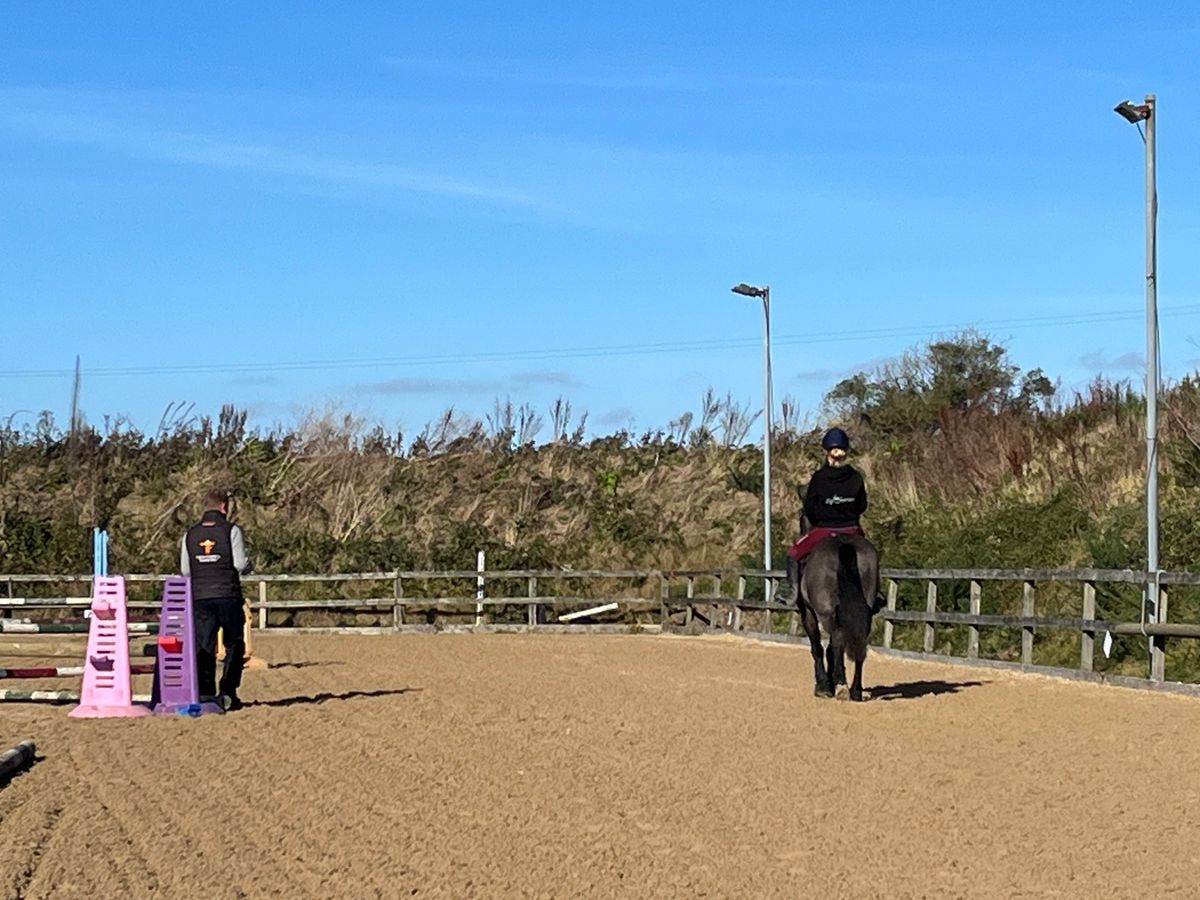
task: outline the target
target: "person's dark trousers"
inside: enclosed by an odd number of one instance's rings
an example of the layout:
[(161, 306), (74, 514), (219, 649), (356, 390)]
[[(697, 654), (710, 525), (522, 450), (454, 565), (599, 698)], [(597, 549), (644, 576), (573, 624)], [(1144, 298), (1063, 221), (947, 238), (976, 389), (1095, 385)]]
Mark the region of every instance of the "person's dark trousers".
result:
[(216, 667), (217, 632), (218, 628), (224, 631), (225, 659), (219, 687), (220, 693), (233, 697), (237, 696), (244, 664), (245, 649), (243, 631), (245, 621), (243, 597), (196, 600), (193, 609), (197, 646), (197, 668), (199, 691), (202, 696), (213, 696), (217, 694)]

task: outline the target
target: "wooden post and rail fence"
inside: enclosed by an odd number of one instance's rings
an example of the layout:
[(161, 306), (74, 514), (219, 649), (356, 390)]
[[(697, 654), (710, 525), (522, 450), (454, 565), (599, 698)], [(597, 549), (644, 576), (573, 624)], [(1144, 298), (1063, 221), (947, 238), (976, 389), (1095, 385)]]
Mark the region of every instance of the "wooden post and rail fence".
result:
[[(468, 570), (398, 571), (320, 575), (250, 575), (243, 579), (255, 629), (365, 633), (450, 630), (730, 632), (776, 640), (800, 640), (797, 614), (790, 608), (765, 600), (784, 573), (753, 570)], [(1189, 597), (1186, 616), (1168, 621), (1169, 595), (1180, 588), (1200, 598), (1200, 573), (1162, 572), (1158, 581), (1158, 622), (1150, 622), (1143, 602), (1146, 573), (1125, 570), (883, 569), (886, 606), (878, 615), (872, 646), (886, 653), (1009, 667), (1143, 686), (1185, 681), (1200, 690), (1200, 634), (1200, 604)], [(90, 575), (0, 574), (0, 633), (63, 632), (62, 620), (73, 615), (73, 629), (82, 624), (91, 584)], [(156, 614), (162, 575), (128, 575), (131, 615), (151, 622)], [(1168, 646), (1198, 661), (1195, 673), (1168, 679)], [(1122, 639), (1123, 672), (1104, 666), (1096, 651)], [(1035, 653), (1035, 642), (1052, 643), (1056, 659), (1048, 663)], [(1064, 640), (1077, 640), (1077, 651), (1064, 660)], [(40, 618), (14, 620), (17, 610), (25, 617), (36, 611)], [(1139, 666), (1149, 677), (1128, 674)], [(1107, 616), (1098, 615), (1099, 595)], [(1053, 594), (1053, 603), (1038, 599)]]

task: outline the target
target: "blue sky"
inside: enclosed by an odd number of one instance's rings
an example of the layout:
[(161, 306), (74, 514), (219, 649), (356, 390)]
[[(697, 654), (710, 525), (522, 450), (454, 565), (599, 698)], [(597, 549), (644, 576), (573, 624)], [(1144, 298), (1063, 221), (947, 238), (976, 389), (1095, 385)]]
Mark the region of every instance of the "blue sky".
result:
[(697, 404), (707, 386), (756, 408), (761, 404), (761, 306), (728, 291), (736, 281), (771, 284), (775, 398), (792, 397), (817, 425), (819, 398), (840, 379), (960, 326), (978, 325), (1025, 367), (1042, 367), (1071, 391), (1100, 372), (1140, 384), (1144, 374), (1143, 147), (1136, 130), (1110, 111), (1120, 99), (1159, 95), (1160, 303), (1164, 375), (1183, 377), (1200, 359), (1200, 13), (1187, 4), (1019, 3), (675, 4), (464, 4), (7, 4), (0, 13), (0, 335), (0, 418), (26, 423), (43, 408), (66, 420), (76, 353), (82, 357), (82, 407), (91, 422), (122, 414), (151, 432), (171, 403), (211, 414), (232, 401), (263, 426), (294, 421), (307, 410), (344, 410), (412, 435), (449, 405), (481, 417), (505, 396), (544, 412), (558, 395), (588, 413), (592, 432), (660, 427)]

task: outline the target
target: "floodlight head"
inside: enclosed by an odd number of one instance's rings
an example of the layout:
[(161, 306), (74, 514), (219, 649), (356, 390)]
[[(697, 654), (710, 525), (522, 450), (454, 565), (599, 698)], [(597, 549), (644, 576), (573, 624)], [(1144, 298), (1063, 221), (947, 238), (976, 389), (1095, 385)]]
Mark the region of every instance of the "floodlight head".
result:
[(766, 288), (762, 288), (743, 283), (739, 283), (731, 288), (732, 292), (746, 296), (760, 298), (766, 295)]
[(1150, 114), (1150, 108), (1148, 104), (1139, 106), (1134, 104), (1130, 100), (1125, 100), (1114, 107), (1114, 111), (1133, 125), (1148, 118)]

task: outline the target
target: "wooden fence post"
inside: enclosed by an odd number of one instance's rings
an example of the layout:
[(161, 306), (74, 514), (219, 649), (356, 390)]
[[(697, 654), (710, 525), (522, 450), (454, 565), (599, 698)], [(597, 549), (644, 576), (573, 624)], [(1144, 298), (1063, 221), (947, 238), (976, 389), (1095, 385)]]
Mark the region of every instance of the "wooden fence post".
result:
[(667, 579), (661, 571), (658, 573), (660, 586), (659, 590), (660, 596), (660, 628), (664, 629), (668, 626), (669, 613), (668, 600), (669, 596)]
[[(534, 628), (538, 623), (538, 611), (536, 602), (529, 602), (527, 610), (527, 625)], [(532, 599), (537, 596), (537, 586), (538, 580), (536, 576), (530, 576), (528, 580), (527, 596)]]
[[(936, 581), (930, 579), (927, 583), (927, 591), (926, 612), (932, 614), (936, 612), (937, 608), (937, 601), (938, 589)], [(934, 649), (935, 633), (934, 625), (931, 621), (925, 624), (923, 649), (925, 653), (932, 653)]]
[[(1151, 662), (1150, 679), (1155, 682), (1161, 682), (1165, 680), (1165, 652), (1166, 640), (1165, 636), (1154, 636), (1151, 642)], [(1158, 594), (1156, 606), (1158, 613), (1157, 619), (1159, 623), (1167, 623), (1168, 608), (1167, 586), (1160, 583), (1158, 587)]]
[(260, 606), (259, 613), (259, 621), (258, 626), (260, 630), (265, 630), (268, 626), (267, 591), (267, 581), (259, 581), (259, 602)]
[[(744, 601), (745, 597), (746, 580), (744, 576), (739, 576), (736, 593), (736, 601)], [(740, 605), (735, 605), (733, 628), (735, 632), (740, 631), (742, 626), (742, 609)]]
[[(980, 632), (978, 624), (971, 623), (968, 628), (967, 658), (974, 659), (979, 658), (980, 638)], [(969, 613), (976, 616), (981, 615), (981, 583), (973, 579), (970, 583)]]
[[(1032, 665), (1033, 659), (1034, 629), (1032, 625), (1023, 625), (1022, 630), (1022, 651), (1021, 660), (1023, 665)], [(1032, 618), (1035, 614), (1035, 583), (1031, 581), (1024, 581), (1023, 586), (1023, 593), (1022, 616)]]
[(394, 589), (393, 624), (394, 630), (399, 630), (404, 623), (403, 602), (403, 588), (402, 577), (397, 573), (394, 578)]
[(686, 590), (687, 606), (685, 614), (685, 628), (690, 628), (693, 621), (694, 613), (692, 602), (694, 594), (694, 579), (691, 575), (687, 576)]
[[(719, 572), (713, 574), (713, 595), (718, 598), (722, 598), (722, 580)], [(733, 614), (731, 609), (727, 614), (727, 620), (724, 627), (729, 629), (732, 625)], [(715, 609), (715, 615), (719, 614), (722, 607), (719, 603)], [(715, 618), (713, 623), (716, 624)]]
[(486, 621), (490, 623), (490, 616), (485, 617), (484, 612), (484, 606), (482, 602), (485, 596), (485, 579), (484, 575), (485, 567), (485, 551), (481, 550), (477, 552), (476, 600), (477, 599), (474, 625), (478, 626)]
[[(772, 601), (771, 590), (772, 580), (769, 576), (764, 578), (763, 587), (764, 593), (763, 597), (764, 605), (770, 604)], [(773, 633), (772, 610), (768, 609), (764, 609), (764, 622), (763, 633), (768, 634)]]
[[(893, 612), (897, 609), (898, 593), (898, 583), (893, 579), (889, 579), (887, 594), (887, 610)], [(890, 620), (885, 620), (883, 632), (883, 647), (888, 649), (892, 648), (894, 636), (894, 623)]]
[[(1081, 633), (1080, 670), (1091, 673), (1094, 669), (1094, 632), (1083, 630)], [(1096, 593), (1095, 582), (1084, 582), (1083, 589), (1083, 600), (1082, 617), (1086, 623), (1095, 620), (1095, 597)]]

